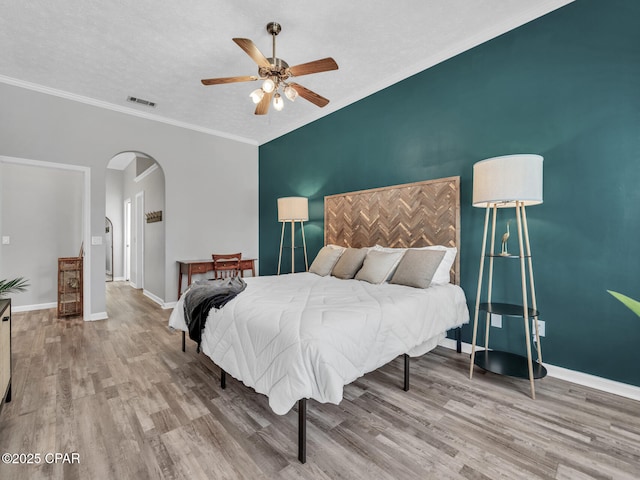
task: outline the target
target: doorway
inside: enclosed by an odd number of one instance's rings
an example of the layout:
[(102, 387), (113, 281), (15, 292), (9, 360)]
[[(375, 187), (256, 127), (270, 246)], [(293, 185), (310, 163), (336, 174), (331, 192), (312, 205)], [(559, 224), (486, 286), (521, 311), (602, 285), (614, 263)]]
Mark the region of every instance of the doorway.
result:
[(131, 199), (126, 199), (124, 203), (124, 280), (130, 283), (131, 275)]
[(113, 256), (113, 224), (109, 218), (105, 216), (105, 247), (106, 259), (105, 263), (106, 279), (107, 282), (110, 282), (114, 280)]
[(106, 177), (106, 208), (105, 215), (112, 221), (114, 234), (113, 241), (114, 251), (113, 255), (114, 281), (126, 281), (131, 288), (142, 289), (143, 294), (160, 304), (164, 305), (165, 287), (165, 224), (162, 219), (155, 222), (147, 222), (148, 213), (160, 214), (160, 218), (165, 206), (165, 183), (164, 172), (155, 159), (141, 152), (125, 151), (113, 157), (107, 165)]

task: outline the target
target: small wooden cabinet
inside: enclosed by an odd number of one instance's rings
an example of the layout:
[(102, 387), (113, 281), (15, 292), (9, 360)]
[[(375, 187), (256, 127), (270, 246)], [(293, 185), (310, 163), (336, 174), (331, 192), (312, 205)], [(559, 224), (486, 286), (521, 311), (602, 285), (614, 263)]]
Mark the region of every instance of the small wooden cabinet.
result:
[(10, 403), (11, 399), (11, 377), (12, 373), (11, 362), (11, 301), (8, 299), (1, 299), (0, 302), (0, 409), (5, 401)]
[(64, 257), (58, 259), (58, 296), (57, 317), (74, 316), (81, 316), (83, 313), (83, 257)]

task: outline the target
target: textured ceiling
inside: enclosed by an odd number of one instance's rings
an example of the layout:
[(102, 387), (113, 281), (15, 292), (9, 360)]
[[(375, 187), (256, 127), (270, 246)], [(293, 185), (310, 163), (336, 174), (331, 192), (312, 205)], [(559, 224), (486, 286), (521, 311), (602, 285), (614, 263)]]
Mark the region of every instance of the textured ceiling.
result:
[[(173, 2), (152, 0), (27, 0), (0, 0), (0, 81), (23, 86), (259, 145), (286, 133), (568, 3), (573, 0), (398, 0), (391, 2), (382, 0), (264, 1), (181, 0)], [(297, 82), (331, 100), (328, 106), (321, 109), (298, 97), (294, 104), (285, 100), (285, 110), (255, 117), (249, 93), (260, 85), (256, 82), (203, 87), (200, 78), (258, 74), (256, 65), (231, 39), (235, 37), (250, 38), (267, 57), (271, 56), (271, 38), (264, 26), (270, 21), (280, 22), (283, 30), (277, 38), (277, 54), (292, 66), (332, 55), (340, 70), (296, 78)], [(130, 95), (158, 103), (154, 109), (125, 101)]]

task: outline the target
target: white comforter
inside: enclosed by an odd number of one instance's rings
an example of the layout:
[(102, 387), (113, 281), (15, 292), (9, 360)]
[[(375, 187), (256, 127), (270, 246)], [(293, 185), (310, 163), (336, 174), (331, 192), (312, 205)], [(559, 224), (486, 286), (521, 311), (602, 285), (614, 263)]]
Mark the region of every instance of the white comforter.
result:
[[(363, 281), (321, 277), (309, 272), (285, 275), (246, 278), (247, 289), (220, 310), (211, 309), (202, 338), (202, 350), (223, 370), (269, 398), (269, 405), (276, 414), (285, 414), (300, 398), (312, 398), (320, 402), (340, 403), (343, 395), (343, 386), (387, 363), (400, 354), (421, 355), (435, 347), (446, 331), (469, 321), (469, 315), (463, 290), (453, 284), (422, 289), (387, 284), (373, 285)], [(186, 331), (182, 298), (170, 315), (169, 326)]]

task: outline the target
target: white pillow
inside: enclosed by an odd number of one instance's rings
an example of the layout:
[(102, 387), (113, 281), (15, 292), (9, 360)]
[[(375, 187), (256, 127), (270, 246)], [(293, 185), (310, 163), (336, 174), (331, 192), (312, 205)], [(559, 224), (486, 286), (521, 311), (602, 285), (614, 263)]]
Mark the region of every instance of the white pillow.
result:
[(381, 284), (390, 278), (393, 274), (404, 254), (404, 251), (385, 252), (374, 249), (368, 252), (362, 267), (355, 276), (355, 279), (362, 280), (375, 284)]
[[(457, 247), (448, 247), (440, 245), (431, 246), (414, 248), (413, 249), (419, 250), (433, 250), (444, 251), (446, 252), (444, 257), (437, 269), (431, 281), (431, 285), (445, 285), (450, 283), (450, 271), (457, 254)], [(377, 244), (373, 249), (385, 252), (402, 251), (406, 251), (406, 248), (393, 248), (383, 247)]]
[(336, 246), (324, 246), (318, 253), (309, 269), (309, 272), (322, 276), (326, 276), (330, 274), (333, 268), (345, 249), (341, 247), (339, 248), (333, 248)]

